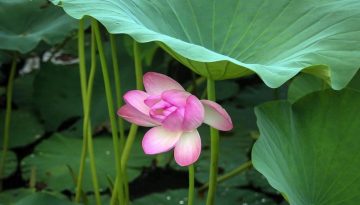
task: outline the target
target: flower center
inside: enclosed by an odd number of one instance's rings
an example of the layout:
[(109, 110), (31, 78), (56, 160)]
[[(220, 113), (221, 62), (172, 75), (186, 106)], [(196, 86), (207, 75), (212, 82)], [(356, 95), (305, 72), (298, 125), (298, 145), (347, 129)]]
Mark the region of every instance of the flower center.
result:
[(160, 101), (151, 106), (150, 109), (149, 113), (150, 117), (160, 122), (162, 122), (168, 116), (176, 110), (177, 110), (177, 107), (172, 105), (171, 104), (166, 102), (162, 100), (160, 100)]

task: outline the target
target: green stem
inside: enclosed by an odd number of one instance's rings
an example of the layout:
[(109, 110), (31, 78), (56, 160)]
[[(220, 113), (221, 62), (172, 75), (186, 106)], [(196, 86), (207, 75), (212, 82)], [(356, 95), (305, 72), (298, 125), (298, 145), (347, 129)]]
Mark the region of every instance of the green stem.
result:
[(136, 41), (134, 41), (133, 46), (133, 51), (135, 67), (136, 83), (136, 89), (139, 90), (143, 90), (143, 72), (141, 60), (141, 57), (139, 45)]
[[(99, 53), (101, 66), (103, 75), (105, 90), (107, 101), (109, 115), (111, 127), (113, 142), (116, 168), (116, 172), (117, 180), (121, 180), (118, 178), (122, 174), (121, 169), (120, 158), (120, 154), (118, 136), (118, 131), (116, 118), (114, 109), (112, 93), (110, 80), (108, 70), (105, 54), (103, 48), (102, 42), (102, 38), (100, 33), (99, 26), (97, 21), (93, 19), (92, 22), (92, 26), (94, 29), (97, 44)], [(115, 189), (117, 186), (115, 185), (114, 191), (114, 193), (118, 192)], [(121, 188), (119, 186), (118, 189)]]
[[(252, 163), (253, 162), (249, 161), (242, 164), (238, 167), (227, 173), (219, 177), (218, 176), (217, 183), (221, 183), (229, 179), (242, 173), (246, 170), (252, 167)], [(207, 183), (198, 189), (198, 193), (199, 192), (205, 191), (209, 186), (209, 184)]]
[(5, 163), (7, 155), (9, 143), (9, 138), (11, 117), (12, 105), (13, 86), (16, 70), (16, 68), (17, 54), (15, 53), (13, 58), (9, 76), (6, 94), (6, 110), (5, 115), (4, 134), (3, 143), (2, 156), (0, 162), (0, 192), (2, 189), (2, 178), (4, 170)]
[(130, 128), (129, 134), (124, 148), (123, 153), (121, 157), (121, 161), (122, 175), (124, 183), (125, 197), (125, 205), (129, 204), (129, 193), (128, 189), (127, 172), (126, 173), (127, 168), (127, 164), (130, 154), (133, 143), (135, 139), (138, 127), (137, 125), (133, 124), (132, 124)]
[(36, 189), (36, 166), (31, 166), (30, 176), (29, 183), (29, 187), (30, 189), (35, 191)]
[(188, 167), (189, 171), (189, 182), (188, 199), (188, 205), (193, 205), (195, 189), (195, 171), (194, 166), (193, 164)]
[(95, 189), (95, 196), (97, 204), (101, 204), (101, 200), (99, 191), (99, 187), (97, 178), (95, 162), (94, 148), (92, 134), (92, 128), (90, 118), (91, 103), (93, 86), (94, 85), (94, 81), (96, 70), (96, 47), (94, 31), (92, 28), (91, 47), (91, 65), (89, 79), (86, 91), (87, 91), (86, 95), (86, 99), (87, 105), (85, 109), (86, 109), (84, 115), (84, 120), (83, 124), (84, 128), (83, 132), (86, 132), (85, 128), (86, 130), (87, 128), (88, 143), (88, 147), (90, 160), (90, 164), (92, 172), (92, 176)]
[[(94, 191), (96, 203), (97, 205), (101, 205), (101, 199), (99, 191), (99, 187), (97, 175), (94, 150), (93, 146), (92, 132), (91, 127), (90, 116), (91, 102), (92, 90), (94, 79), (96, 66), (95, 55), (94, 35), (92, 35), (92, 56), (91, 54), (92, 59), (91, 70), (91, 74), (89, 80), (89, 88), (87, 88), (87, 80), (85, 58), (84, 35), (83, 19), (82, 21), (81, 19), (79, 27), (79, 57), (80, 77), (83, 105), (84, 118), (83, 123), (83, 134), (86, 140), (85, 141), (87, 146), (84, 150), (88, 149), (88, 152), (90, 160), (90, 166)], [(86, 156), (86, 151), (84, 151), (85, 157), (81, 159), (82, 171), (83, 172), (85, 162)], [(83, 178), (83, 173), (82, 174), (79, 178)], [(79, 201), (79, 196), (75, 199)]]
[[(115, 86), (116, 107), (120, 108), (123, 104), (121, 96), (122, 95), (119, 69), (118, 58), (118, 54), (116, 44), (116, 40), (115, 35), (111, 34), (110, 35), (111, 51), (112, 57)], [(116, 192), (112, 192), (112, 197), (111, 204), (115, 204), (115, 200), (117, 199), (117, 195), (118, 197), (119, 195), (120, 201), (124, 200), (122, 185), (122, 179), (121, 168), (119, 167), (118, 175), (116, 176), (115, 183), (117, 187)], [(120, 145), (119, 152), (120, 156), (118, 157), (121, 157), (121, 153), (124, 145), (125, 144), (124, 123), (122, 119), (123, 118), (118, 118), (117, 121), (120, 134)], [(119, 161), (118, 165), (121, 166)]]
[[(219, 134), (218, 130), (211, 127), (210, 129), (211, 143), (210, 150), (211, 148), (211, 155), (210, 170), (209, 183), (209, 187), (206, 204), (209, 205), (213, 205), (214, 203), (216, 189), (217, 183), (218, 165), (219, 151)], [(214, 101), (216, 100), (215, 89), (215, 83), (212, 79), (208, 78), (207, 83), (207, 95), (209, 100)]]
[(124, 187), (122, 187), (122, 183), (123, 179), (121, 172), (119, 176), (116, 176), (114, 186), (111, 195), (110, 205), (116, 205), (116, 203), (119, 195), (119, 200), (120, 204), (123, 204), (124, 199), (125, 201), (123, 191), (120, 190)]
[[(110, 34), (111, 54), (113, 65), (114, 74), (115, 86), (116, 107), (120, 108), (123, 104), (123, 102), (121, 98), (122, 92), (121, 87), (120, 75), (118, 59), (118, 54), (117, 50), (116, 43), (115, 35), (111, 34)], [(120, 135), (120, 146), (121, 148), (124, 146), (125, 140), (124, 124), (124, 120), (122, 118), (118, 118), (119, 129)]]
[[(121, 157), (121, 161), (122, 175), (124, 180), (125, 200), (125, 205), (129, 204), (129, 192), (126, 169), (127, 169), (127, 164), (130, 154), (133, 143), (135, 139), (138, 127), (137, 125), (133, 124), (132, 124), (130, 128), (129, 134)], [(135, 65), (136, 83), (136, 89), (138, 90), (142, 90), (143, 88), (143, 81), (142, 83), (143, 74), (141, 60), (140, 52), (138, 43), (134, 40), (133, 49)]]
[(92, 136), (91, 125), (90, 121), (89, 120), (87, 129), (88, 143), (88, 150), (90, 161), (90, 166), (94, 191), (96, 203), (97, 205), (101, 205), (101, 197), (99, 191), (99, 186), (97, 176), (95, 160), (94, 148)]
[[(111, 34), (110, 33), (110, 38), (113, 67), (114, 77), (115, 82), (116, 102), (116, 107), (120, 108), (123, 104), (122, 97), (122, 93), (119, 68), (118, 58), (118, 54), (117, 50), (116, 41), (115, 35)], [(122, 118), (118, 118), (118, 122), (120, 137), (120, 148), (121, 146), (120, 152), (123, 147), (125, 142), (124, 122)]]
[[(83, 134), (83, 140), (81, 156), (80, 161), (79, 171), (77, 179), (77, 183), (75, 197), (75, 202), (78, 203), (80, 202), (80, 198), (82, 194), (82, 184), (84, 172), (85, 163), (87, 150), (87, 139), (86, 134)], [(84, 35), (84, 24), (82, 18), (79, 22), (78, 39), (78, 55), (80, 60), (79, 65), (80, 75), (80, 79), (86, 78), (85, 60), (85, 56)], [(81, 85), (82, 101), (85, 102), (86, 100), (86, 81), (81, 80)]]

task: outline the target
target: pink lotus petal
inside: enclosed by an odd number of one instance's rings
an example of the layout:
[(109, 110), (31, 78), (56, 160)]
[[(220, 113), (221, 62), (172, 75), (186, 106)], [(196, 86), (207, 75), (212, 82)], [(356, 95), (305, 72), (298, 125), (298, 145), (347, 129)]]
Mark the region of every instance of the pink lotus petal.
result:
[(172, 131), (182, 131), (182, 124), (184, 117), (184, 109), (180, 108), (178, 108), (178, 109), (174, 111), (163, 120), (162, 124), (164, 127), (165, 128)]
[(161, 98), (165, 101), (173, 105), (180, 106), (182, 107), (186, 105), (187, 99), (191, 94), (185, 91), (179, 90), (167, 90), (162, 93)]
[(145, 135), (142, 141), (142, 145), (143, 149), (146, 154), (157, 154), (162, 153), (168, 151), (173, 148), (178, 141), (182, 133), (183, 132), (173, 132), (163, 128), (162, 126), (158, 126), (160, 127), (155, 127), (150, 129)]
[(204, 119), (204, 108), (202, 104), (198, 98), (196, 96), (192, 95), (188, 97), (185, 108), (183, 124), (182, 127), (184, 131), (189, 131), (193, 130), (197, 128), (203, 123)]
[(224, 108), (223, 108), (218, 104), (212, 101), (206, 100), (201, 100), (202, 103), (204, 107), (205, 113), (204, 123), (205, 123), (219, 130), (226, 131), (232, 130), (233, 126), (232, 121), (229, 115)]
[(149, 107), (151, 107), (160, 101), (161, 101), (161, 96), (159, 95), (153, 95), (151, 96), (150, 96), (145, 100), (144, 101), (145, 104)]
[(128, 104), (126, 104), (120, 108), (117, 112), (117, 114), (126, 120), (130, 122), (140, 126), (151, 127), (156, 126), (157, 122), (153, 120), (148, 116), (144, 114), (135, 108)]
[(146, 115), (149, 115), (149, 108), (144, 102), (149, 96), (148, 94), (143, 91), (137, 90), (130, 90), (132, 91), (128, 91), (124, 96), (124, 98), (125, 102), (133, 107)]
[(174, 153), (175, 161), (181, 166), (187, 166), (192, 164), (197, 161), (200, 155), (201, 149), (201, 141), (200, 136), (197, 130), (196, 129), (190, 132), (184, 132), (181, 136), (178, 142), (176, 143)]
[(147, 72), (143, 77), (143, 81), (146, 92), (151, 95), (159, 95), (163, 92), (167, 90), (173, 90), (171, 89), (180, 90), (184, 90), (184, 88), (177, 82), (171, 78), (165, 75), (153, 72)]

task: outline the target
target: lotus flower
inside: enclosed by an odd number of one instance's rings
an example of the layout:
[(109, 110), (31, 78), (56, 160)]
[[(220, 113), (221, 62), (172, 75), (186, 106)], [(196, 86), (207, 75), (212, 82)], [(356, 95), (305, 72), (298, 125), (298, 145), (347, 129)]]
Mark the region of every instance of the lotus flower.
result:
[(174, 80), (162, 74), (152, 72), (148, 72), (143, 77), (144, 86), (146, 91), (134, 90), (129, 91), (123, 96), (126, 104), (118, 110), (118, 115), (130, 122), (140, 126), (152, 127), (145, 135), (142, 141), (142, 145), (143, 149), (146, 154), (157, 154), (169, 151), (174, 148), (174, 157), (176, 162), (181, 166), (187, 166), (193, 164), (199, 157), (201, 150), (201, 140), (197, 129), (203, 122), (219, 130), (226, 131), (231, 130), (233, 126), (231, 119), (227, 112), (217, 103), (207, 100), (200, 100), (195, 96), (188, 92), (186, 92), (182, 86)]

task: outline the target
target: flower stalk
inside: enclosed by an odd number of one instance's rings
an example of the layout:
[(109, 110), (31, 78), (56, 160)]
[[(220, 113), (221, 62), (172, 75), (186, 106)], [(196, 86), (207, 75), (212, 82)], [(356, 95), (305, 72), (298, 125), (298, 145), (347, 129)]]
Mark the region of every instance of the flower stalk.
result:
[(188, 205), (193, 205), (194, 200), (195, 188), (195, 169), (193, 164), (188, 167), (189, 171), (189, 182), (188, 199)]
[[(216, 190), (217, 182), (218, 169), (219, 149), (219, 132), (218, 130), (213, 128), (214, 127), (210, 127), (210, 131), (211, 143), (210, 147), (211, 151), (210, 173), (209, 178), (209, 188), (207, 198), (206, 205), (213, 205), (214, 203)], [(213, 79), (208, 78), (207, 83), (207, 95), (209, 100), (214, 101), (216, 100), (215, 87), (215, 83)]]
[[(125, 200), (125, 205), (129, 204), (129, 191), (127, 177), (126, 168), (127, 170), (127, 163), (130, 155), (131, 149), (137, 133), (138, 127), (137, 125), (133, 124), (132, 124), (130, 128), (129, 134), (121, 157), (121, 161), (122, 175), (124, 180)], [(135, 66), (136, 84), (136, 89), (141, 90), (143, 89), (143, 83), (142, 79), (143, 73), (142, 68), (141, 57), (138, 43), (134, 40), (133, 46), (133, 50)]]

